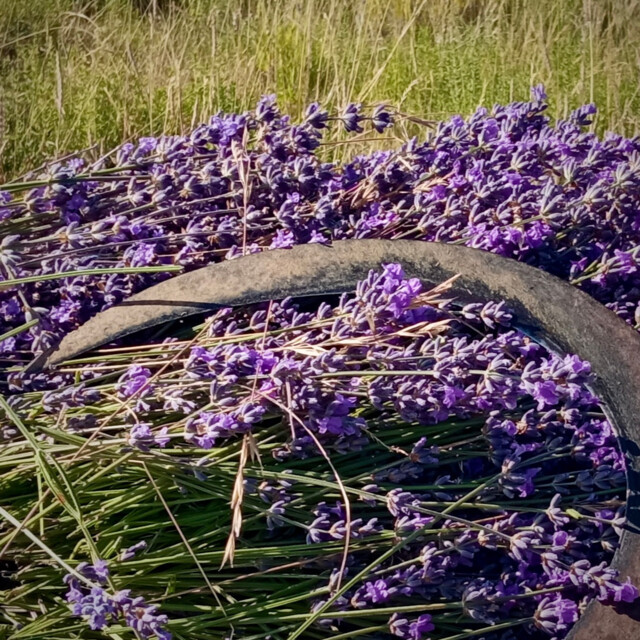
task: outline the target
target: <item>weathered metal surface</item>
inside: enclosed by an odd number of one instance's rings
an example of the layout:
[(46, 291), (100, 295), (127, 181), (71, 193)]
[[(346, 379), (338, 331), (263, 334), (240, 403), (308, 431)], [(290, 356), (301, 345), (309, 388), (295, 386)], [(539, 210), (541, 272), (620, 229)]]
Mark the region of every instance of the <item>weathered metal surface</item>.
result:
[[(102, 312), (63, 339), (57, 350), (33, 363), (32, 369), (61, 362), (136, 331), (220, 306), (235, 306), (291, 296), (301, 296), (350, 291), (369, 270), (391, 262), (401, 263), (407, 275), (419, 278), (428, 283), (438, 283), (458, 274), (452, 290), (460, 298), (474, 300), (504, 299), (516, 313), (518, 323), (527, 333), (553, 350), (577, 354), (591, 363), (594, 374), (593, 390), (602, 400), (608, 417), (617, 428), (628, 464), (628, 528), (613, 562), (624, 576), (630, 576), (636, 585), (640, 585), (640, 393), (640, 335), (602, 305), (571, 285), (535, 268), (492, 254), (459, 246), (413, 241), (349, 240), (334, 243), (331, 247), (304, 245), (288, 250), (270, 251), (210, 266), (173, 278), (133, 296), (125, 303)], [(637, 640), (640, 636), (640, 607), (637, 602), (618, 610), (592, 602), (570, 635), (571, 640)]]

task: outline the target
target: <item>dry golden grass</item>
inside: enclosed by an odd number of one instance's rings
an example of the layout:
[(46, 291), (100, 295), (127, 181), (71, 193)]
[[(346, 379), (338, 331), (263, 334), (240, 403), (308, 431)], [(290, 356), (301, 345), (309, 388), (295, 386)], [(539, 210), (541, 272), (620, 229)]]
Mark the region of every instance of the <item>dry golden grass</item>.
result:
[[(262, 93), (277, 92), (281, 106), (295, 116), (313, 99), (337, 108), (352, 100), (367, 102), (387, 101), (406, 112), (432, 119), (473, 111), (477, 105), (526, 98), (531, 84), (545, 82), (557, 116), (585, 102), (596, 101), (601, 111), (596, 127), (600, 131), (610, 129), (630, 135), (640, 130), (640, 2), (632, 0), (346, 0), (0, 0), (0, 179), (14, 177), (54, 156), (90, 147), (96, 155), (127, 139), (142, 135), (183, 131), (220, 109), (237, 111), (251, 107)], [(358, 145), (361, 151), (380, 141)]]

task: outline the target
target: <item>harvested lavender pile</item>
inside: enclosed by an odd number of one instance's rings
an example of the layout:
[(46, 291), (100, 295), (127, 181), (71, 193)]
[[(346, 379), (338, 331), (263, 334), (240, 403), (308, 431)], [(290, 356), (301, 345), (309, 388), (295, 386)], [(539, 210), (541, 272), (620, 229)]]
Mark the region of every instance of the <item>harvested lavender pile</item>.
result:
[(414, 138), (395, 150), (357, 157), (344, 165), (321, 162), (323, 135), (331, 124), (353, 133), (388, 130), (397, 115), (382, 107), (366, 111), (356, 104), (333, 116), (312, 103), (303, 122), (294, 124), (278, 110), (272, 95), (264, 98), (253, 112), (216, 116), (187, 135), (141, 139), (137, 145), (128, 143), (89, 167), (76, 157), (52, 166), (41, 175), (0, 187), (0, 276), (5, 281), (0, 294), (0, 358), (24, 363), (95, 313), (166, 277), (213, 262), (265, 249), (350, 238), (397, 238), (459, 243), (508, 256), (549, 271), (581, 287), (633, 325), (639, 321), (640, 283), (637, 265), (640, 242), (640, 141), (609, 134), (602, 140), (584, 130), (595, 110), (592, 104), (580, 108), (565, 121), (550, 123), (544, 89), (535, 87), (531, 101), (479, 110), (467, 120), (456, 116), (428, 133), (425, 143)]
[(40, 374), (24, 374), (22, 366), (96, 313), (175, 273), (263, 250), (349, 238), (397, 238), (462, 243), (525, 261), (575, 283), (635, 326), (640, 322), (637, 266), (640, 200), (640, 141), (609, 135), (603, 140), (582, 130), (594, 111), (590, 105), (554, 125), (544, 115), (547, 99), (539, 86), (528, 103), (517, 103), (442, 123), (421, 143), (414, 138), (395, 151), (373, 153), (341, 165), (321, 161), (323, 131), (336, 124), (357, 135), (365, 128), (383, 132), (402, 116), (382, 107), (366, 110), (355, 104), (333, 116), (312, 104), (303, 123), (292, 124), (269, 96), (247, 115), (218, 115), (186, 136), (142, 139), (89, 166), (76, 157), (0, 189), (0, 346), (2, 394), (0, 398), (0, 634), (9, 638), (228, 639), (404, 638), (408, 640), (564, 638), (591, 599), (615, 606), (636, 600), (639, 592), (609, 567), (624, 523), (626, 472), (614, 433), (589, 389), (589, 365), (574, 356), (555, 356), (510, 327), (511, 315), (501, 302), (462, 306), (447, 297), (447, 284), (426, 293), (395, 264), (371, 274), (354, 293), (316, 305), (288, 300), (216, 313), (194, 328), (169, 326), (137, 343), (121, 342)]
[(406, 280), (399, 265), (388, 265), (359, 284), (356, 292), (307, 312), (290, 300), (218, 312), (191, 331), (143, 346), (111, 348), (50, 373), (20, 375), (20, 389), (4, 407), (7, 414), (1, 488), (3, 515), (26, 522), (31, 537), (17, 536), (7, 527), (0, 541), (15, 568), (6, 597), (5, 625), (14, 625), (12, 638), (86, 637), (86, 626), (115, 637), (244, 638), (400, 637), (405, 639), (482, 637), (489, 639), (564, 637), (590, 599), (610, 604), (633, 601), (639, 592), (608, 567), (624, 522), (625, 470), (616, 437), (588, 389), (589, 365), (574, 356), (557, 357), (510, 328), (511, 315), (501, 302), (460, 306), (447, 299), (447, 285), (422, 293), (419, 280)]

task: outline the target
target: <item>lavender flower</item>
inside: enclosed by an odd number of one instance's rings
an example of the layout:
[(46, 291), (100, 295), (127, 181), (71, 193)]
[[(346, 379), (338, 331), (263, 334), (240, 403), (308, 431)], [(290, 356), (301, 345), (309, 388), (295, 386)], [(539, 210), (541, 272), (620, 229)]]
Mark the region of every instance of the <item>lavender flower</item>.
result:
[(428, 634), (436, 628), (432, 621), (430, 614), (424, 614), (413, 620), (404, 619), (398, 614), (394, 614), (389, 621), (389, 627), (392, 634), (405, 640), (422, 640), (428, 637)]
[(373, 127), (377, 132), (382, 133), (388, 128), (393, 125), (393, 118), (391, 113), (386, 109), (384, 105), (380, 105), (374, 109), (371, 119)]
[(170, 440), (167, 427), (163, 427), (156, 432), (152, 431), (151, 425), (147, 423), (137, 423), (130, 429), (127, 440), (130, 445), (143, 451), (147, 451), (156, 446), (162, 448), (166, 446)]
[(327, 127), (328, 115), (327, 111), (323, 110), (318, 103), (312, 103), (307, 108), (305, 112), (305, 122), (317, 129), (322, 129)]
[(567, 631), (573, 623), (577, 621), (578, 617), (578, 608), (575, 602), (564, 598), (560, 594), (545, 597), (539, 604), (534, 615), (535, 626), (551, 636), (557, 636), (562, 633)]
[[(154, 605), (147, 605), (142, 597), (130, 598), (130, 590), (124, 590), (111, 594), (101, 586), (88, 588), (70, 573), (63, 578), (69, 589), (65, 597), (71, 605), (71, 611), (74, 616), (86, 618), (91, 629), (101, 631), (120, 619), (145, 640), (155, 635), (160, 640), (170, 640), (173, 635), (164, 628), (168, 621), (167, 615), (157, 613), (158, 607)], [(100, 560), (92, 565), (80, 563), (76, 569), (88, 578), (104, 583), (109, 573), (105, 560)]]
[(361, 110), (362, 106), (358, 103), (350, 103), (345, 109), (340, 116), (345, 128), (346, 132), (362, 132), (363, 130), (361, 123), (364, 118), (361, 114)]
[(120, 555), (120, 561), (123, 562), (127, 560), (131, 559), (136, 556), (137, 553), (147, 548), (147, 543), (145, 540), (141, 540), (141, 541), (122, 551)]

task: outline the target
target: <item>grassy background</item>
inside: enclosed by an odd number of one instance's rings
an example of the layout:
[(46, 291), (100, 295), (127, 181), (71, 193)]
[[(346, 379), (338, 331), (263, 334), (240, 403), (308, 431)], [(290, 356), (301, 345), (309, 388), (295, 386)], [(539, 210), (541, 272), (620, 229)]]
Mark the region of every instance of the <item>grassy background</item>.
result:
[[(277, 92), (281, 106), (296, 116), (311, 99), (339, 108), (352, 99), (367, 102), (388, 101), (404, 111), (431, 119), (473, 111), (477, 105), (527, 98), (530, 85), (544, 81), (553, 104), (553, 115), (561, 115), (585, 102), (595, 101), (601, 110), (595, 128), (633, 135), (640, 130), (640, 0), (255, 0), (0, 0), (0, 181), (15, 177), (56, 155), (91, 147), (94, 157), (124, 140), (140, 135), (181, 132), (220, 109), (237, 111), (251, 107), (262, 93)], [(380, 140), (361, 143), (379, 146)]]

